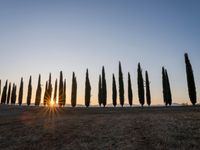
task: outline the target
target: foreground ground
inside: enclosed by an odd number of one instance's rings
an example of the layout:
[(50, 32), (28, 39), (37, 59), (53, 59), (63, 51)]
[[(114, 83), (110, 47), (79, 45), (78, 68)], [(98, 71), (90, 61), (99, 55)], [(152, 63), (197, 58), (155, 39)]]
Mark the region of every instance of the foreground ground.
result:
[(30, 149), (41, 150), (46, 149), (50, 150), (56, 149), (60, 150), (64, 149), (85, 150), (106, 150), (111, 149), (115, 150), (144, 149), (181, 149), (185, 150), (194, 149), (200, 149), (200, 107), (176, 107), (168, 108), (162, 107), (140, 108), (61, 108), (30, 107), (8, 106), (4, 106), (0, 105), (0, 148), (5, 150), (16, 149), (25, 150)]

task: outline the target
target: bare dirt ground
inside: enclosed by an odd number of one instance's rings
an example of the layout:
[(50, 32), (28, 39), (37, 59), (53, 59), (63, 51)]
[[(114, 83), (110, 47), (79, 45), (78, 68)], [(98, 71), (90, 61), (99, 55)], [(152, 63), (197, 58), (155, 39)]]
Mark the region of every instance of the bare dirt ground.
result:
[(7, 150), (15, 149), (26, 150), (30, 149), (35, 150), (46, 150), (44, 149), (52, 150), (56, 149), (61, 150), (112, 150), (153, 149), (180, 149), (184, 150), (195, 149), (200, 149), (200, 107), (175, 107), (167, 108), (163, 107), (137, 108), (136, 107), (130, 108), (55, 108), (16, 106), (6, 106), (0, 105), (0, 150)]

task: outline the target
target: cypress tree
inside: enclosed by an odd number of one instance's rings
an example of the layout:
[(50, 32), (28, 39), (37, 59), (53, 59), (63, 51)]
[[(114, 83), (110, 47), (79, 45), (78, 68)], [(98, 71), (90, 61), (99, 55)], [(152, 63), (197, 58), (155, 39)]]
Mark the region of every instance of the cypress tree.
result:
[(151, 98), (150, 89), (150, 85), (149, 80), (148, 73), (146, 70), (145, 74), (146, 82), (146, 97), (147, 103), (150, 107), (151, 103)]
[(90, 103), (91, 93), (91, 87), (89, 79), (89, 77), (88, 68), (86, 71), (86, 75), (85, 88), (85, 103), (86, 107), (89, 107)]
[(66, 103), (66, 80), (65, 78), (64, 83), (63, 96), (63, 107)]
[(51, 101), (52, 89), (51, 76), (51, 72), (49, 75), (48, 87), (47, 92), (47, 97), (46, 102), (47, 100), (47, 105), (50, 106)]
[(101, 107), (102, 101), (102, 86), (101, 75), (99, 75), (99, 79), (98, 90), (98, 102), (100, 107)]
[(129, 105), (132, 106), (132, 98), (133, 100), (132, 87), (131, 80), (130, 73), (128, 73), (128, 93)]
[(27, 105), (29, 106), (31, 103), (32, 90), (32, 86), (31, 81), (32, 83), (32, 77), (30, 75), (28, 87), (27, 100)]
[(54, 104), (56, 104), (57, 91), (57, 78), (55, 82), (54, 94), (54, 98), (53, 101), (54, 99)]
[(71, 103), (72, 107), (75, 107), (76, 105), (77, 89), (77, 83), (74, 71), (73, 73), (72, 78), (72, 86), (71, 99)]
[(17, 88), (15, 84), (13, 84), (13, 86), (11, 96), (11, 104), (15, 104), (16, 102), (16, 92)]
[(22, 104), (23, 94), (23, 78), (21, 78), (20, 86), (19, 91), (19, 93), (18, 102), (20, 106)]
[(9, 83), (9, 85), (7, 97), (7, 103), (8, 105), (10, 101), (11, 89), (11, 83)]
[(102, 93), (101, 97), (102, 99), (101, 98), (103, 106), (105, 107), (107, 102), (107, 88), (106, 83), (105, 72), (104, 65), (102, 68), (102, 90), (101, 95)]
[(139, 62), (138, 65), (138, 71), (137, 69), (138, 75), (138, 91), (139, 101), (142, 107), (143, 107), (145, 98), (144, 95), (144, 83), (142, 74), (142, 70)]
[(165, 69), (166, 68), (162, 67), (162, 78), (163, 92), (163, 99), (166, 106), (167, 106), (167, 95), (166, 82), (166, 76)]
[(0, 81), (0, 96), (1, 94), (1, 79)]
[(170, 84), (167, 71), (165, 68), (166, 83), (166, 85), (167, 89), (166, 87), (167, 91), (167, 105), (168, 103), (171, 107), (172, 101), (172, 96), (171, 91)]
[(41, 76), (39, 73), (38, 83), (36, 92), (35, 103), (36, 106), (39, 106), (41, 101), (42, 88), (41, 87)]
[(195, 83), (193, 72), (192, 66), (191, 64), (187, 53), (186, 52), (184, 56), (185, 56), (186, 73), (187, 79), (188, 91), (190, 100), (193, 105), (195, 105), (197, 100), (196, 88)]
[(59, 106), (62, 106), (63, 102), (63, 75), (61, 70), (60, 72), (60, 76), (59, 89), (59, 95), (58, 102)]
[(43, 101), (43, 105), (46, 106), (48, 99), (48, 81), (46, 81), (45, 87), (45, 91)]
[(114, 74), (113, 73), (113, 77), (112, 88), (112, 94), (113, 106), (116, 107), (117, 103), (117, 93), (116, 82)]
[(119, 92), (120, 104), (123, 108), (124, 102), (124, 89), (123, 76), (121, 65), (121, 62), (119, 62)]
[(7, 97), (7, 93), (6, 95), (7, 91), (7, 88), (8, 80), (6, 80), (5, 86), (4, 86), (1, 99), (1, 104), (5, 104), (6, 99)]

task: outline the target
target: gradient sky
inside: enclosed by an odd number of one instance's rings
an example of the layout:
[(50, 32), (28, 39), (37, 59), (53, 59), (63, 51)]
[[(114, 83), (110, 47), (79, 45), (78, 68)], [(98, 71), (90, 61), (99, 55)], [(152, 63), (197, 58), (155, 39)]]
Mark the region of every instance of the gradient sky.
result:
[(163, 104), (162, 91), (161, 68), (163, 65), (167, 68), (171, 84), (173, 102), (178, 103), (190, 103), (188, 96), (184, 59), (184, 53), (188, 51), (193, 68), (198, 93), (200, 89), (200, 63), (199, 59), (200, 55), (200, 1), (196, 0), (110, 0), (17, 0), (0, 0), (0, 76), (3, 86), (6, 79), (19, 85), (21, 77), (24, 77), (25, 86), (24, 95), (24, 103), (26, 100), (28, 79), (31, 74), (33, 78), (33, 93), (32, 102), (34, 102), (35, 92), (39, 73), (41, 73), (43, 87), (50, 71), (54, 80), (59, 77), (59, 71), (62, 70), (67, 80), (67, 103), (70, 103), (72, 71), (75, 71), (78, 83), (78, 104), (84, 104), (84, 88), (86, 67), (88, 68), (92, 90), (91, 104), (97, 104), (97, 100), (98, 76), (101, 72), (102, 65), (105, 65), (108, 93), (108, 103), (111, 103), (112, 89), (112, 72), (118, 77), (118, 61), (121, 61), (124, 75), (125, 89), (125, 103), (127, 103), (127, 78), (128, 70), (131, 74), (133, 84), (134, 104), (138, 104), (137, 85), (137, 63), (140, 61), (143, 71), (148, 70), (151, 83), (152, 104)]

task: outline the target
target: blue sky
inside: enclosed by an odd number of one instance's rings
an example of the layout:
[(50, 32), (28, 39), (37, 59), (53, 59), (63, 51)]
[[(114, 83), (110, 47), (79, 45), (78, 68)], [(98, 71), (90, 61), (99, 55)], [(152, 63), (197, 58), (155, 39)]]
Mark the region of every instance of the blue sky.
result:
[(69, 1), (65, 0), (33, 0), (0, 0), (0, 76), (3, 85), (6, 79), (19, 85), (21, 77), (24, 77), (25, 84), (24, 97), (26, 97), (26, 90), (29, 76), (33, 75), (33, 101), (37, 84), (38, 74), (41, 73), (43, 85), (48, 78), (49, 71), (51, 72), (54, 80), (59, 77), (59, 71), (62, 70), (67, 80), (67, 103), (70, 102), (71, 83), (72, 71), (75, 71), (78, 82), (78, 104), (84, 103), (84, 90), (85, 74), (86, 68), (88, 68), (92, 87), (92, 104), (97, 104), (97, 98), (98, 76), (100, 74), (102, 65), (105, 66), (108, 91), (108, 103), (111, 103), (111, 92), (112, 72), (118, 77), (118, 61), (121, 61), (124, 74), (126, 104), (128, 102), (127, 97), (127, 78), (128, 70), (131, 74), (133, 87), (134, 100), (134, 104), (138, 104), (137, 87), (137, 63), (140, 61), (143, 71), (148, 70), (151, 83), (152, 101), (153, 104), (163, 104), (162, 93), (161, 70), (162, 65), (166, 67), (170, 78), (173, 97), (173, 102), (182, 103), (190, 102), (188, 97), (183, 53), (188, 52), (192, 63), (198, 92), (200, 88), (200, 65), (199, 61), (200, 51), (200, 8), (199, 10), (200, 2), (197, 0), (127, 0), (73, 0)]

